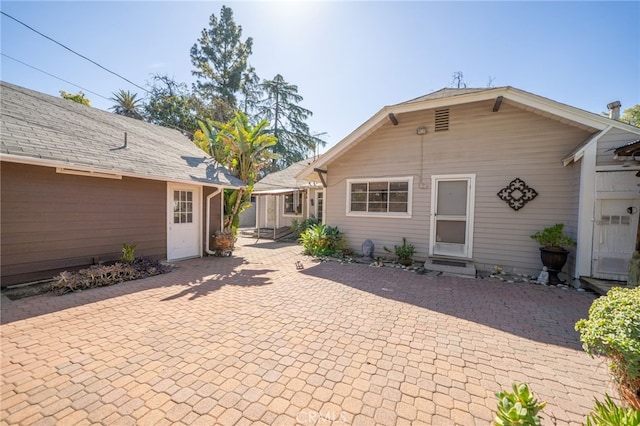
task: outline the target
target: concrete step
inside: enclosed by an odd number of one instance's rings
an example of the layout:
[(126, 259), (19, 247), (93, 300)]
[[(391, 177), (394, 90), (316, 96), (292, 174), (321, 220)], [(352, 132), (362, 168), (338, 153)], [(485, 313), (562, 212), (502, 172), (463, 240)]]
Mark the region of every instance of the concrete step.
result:
[(473, 262), (459, 259), (430, 258), (425, 261), (424, 268), (428, 270), (433, 271), (451, 274), (475, 277), (477, 272)]

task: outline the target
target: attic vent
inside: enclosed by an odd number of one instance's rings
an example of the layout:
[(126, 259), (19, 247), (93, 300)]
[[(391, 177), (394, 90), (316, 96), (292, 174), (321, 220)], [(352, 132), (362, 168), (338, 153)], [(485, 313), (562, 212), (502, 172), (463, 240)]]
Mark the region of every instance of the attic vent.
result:
[(445, 109), (440, 109), (435, 111), (435, 132), (441, 131), (445, 131), (449, 130), (449, 108)]
[(91, 171), (75, 169), (66, 168), (62, 167), (56, 167), (56, 173), (65, 174), (84, 176), (94, 177), (101, 178), (115, 179), (122, 180), (122, 175), (103, 172)]

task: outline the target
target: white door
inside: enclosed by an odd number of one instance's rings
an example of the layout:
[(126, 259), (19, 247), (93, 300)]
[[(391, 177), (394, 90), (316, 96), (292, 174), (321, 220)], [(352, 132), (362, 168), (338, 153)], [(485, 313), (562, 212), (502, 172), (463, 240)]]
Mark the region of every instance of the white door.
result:
[(198, 187), (193, 187), (186, 185), (168, 184), (168, 221), (167, 244), (167, 259), (171, 260), (195, 257), (201, 256), (201, 231), (200, 208), (201, 189)]
[(627, 281), (629, 260), (635, 248), (638, 236), (638, 220), (640, 208), (640, 199), (601, 199), (596, 201), (596, 222), (594, 230), (594, 253), (592, 267), (593, 276), (597, 278), (623, 281)]
[(463, 258), (472, 258), (473, 219), (475, 188), (475, 175), (443, 175), (441, 176), (432, 176), (431, 228), (430, 243), (430, 254), (436, 256), (447, 256)]

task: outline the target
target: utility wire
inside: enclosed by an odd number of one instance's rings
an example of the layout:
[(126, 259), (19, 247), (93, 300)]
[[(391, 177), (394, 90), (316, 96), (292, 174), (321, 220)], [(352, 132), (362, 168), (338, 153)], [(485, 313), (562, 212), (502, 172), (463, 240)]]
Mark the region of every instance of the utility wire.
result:
[(110, 102), (111, 99), (78, 85), (43, 70), (31, 65), (10, 56), (4, 53), (0, 53), (0, 55), (7, 58), (33, 69), (43, 73), (59, 80), (76, 87), (84, 91), (104, 99)]
[(147, 89), (135, 83), (115, 72), (108, 69), (100, 64), (77, 52), (61, 43), (46, 35), (40, 32), (23, 22), (4, 12), (5, 11), (0, 11), (1, 14), (11, 19), (24, 26), (32, 31), (49, 40), (57, 44), (65, 49), (86, 60), (90, 62), (104, 70), (122, 79), (147, 93), (149, 93)]

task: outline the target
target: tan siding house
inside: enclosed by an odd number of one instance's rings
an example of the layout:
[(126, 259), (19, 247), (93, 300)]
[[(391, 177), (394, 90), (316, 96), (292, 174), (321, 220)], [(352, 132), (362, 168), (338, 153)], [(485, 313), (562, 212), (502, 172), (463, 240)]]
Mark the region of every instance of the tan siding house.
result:
[(313, 159), (306, 159), (293, 164), (286, 169), (269, 174), (255, 184), (253, 194), (255, 198), (255, 221), (258, 234), (267, 237), (289, 235), (288, 231), (294, 220), (302, 220), (312, 217), (322, 220), (324, 209), (323, 197), (324, 193), (321, 184), (296, 179), (296, 175), (302, 170), (313, 163)]
[[(316, 168), (324, 171), (327, 200), (325, 222), (343, 231), (351, 248), (360, 251), (362, 243), (369, 238), (374, 242), (377, 255), (385, 255), (383, 248), (400, 244), (404, 236), (417, 248), (415, 258), (427, 261), (426, 268), (437, 268), (438, 264), (471, 264), (478, 270), (492, 270), (496, 265), (508, 271), (537, 275), (542, 267), (537, 243), (528, 236), (554, 223), (564, 223), (568, 233), (579, 241), (578, 247), (572, 250), (564, 276), (599, 275), (579, 263), (577, 253), (594, 250), (587, 228), (593, 228), (594, 205), (584, 205), (590, 188), (583, 180), (595, 182), (595, 156), (579, 153), (591, 142), (597, 149), (598, 164), (606, 164), (633, 180), (640, 165), (623, 168), (610, 149), (638, 139), (640, 129), (589, 113), (510, 87), (491, 89), (445, 89), (417, 99), (383, 109), (299, 174), (298, 178), (320, 181)], [(513, 182), (519, 183), (537, 194), (532, 200), (511, 206), (497, 195)], [(637, 227), (637, 214), (629, 216), (628, 228)], [(619, 263), (616, 277), (624, 279), (624, 265)], [(514, 199), (524, 198), (522, 191), (509, 191)], [(630, 256), (627, 246), (615, 249)], [(636, 189), (632, 197), (640, 198)]]
[(0, 86), (1, 141), (0, 194), (0, 269), (2, 286), (48, 278), (59, 271), (119, 258), (124, 243), (136, 243), (136, 255), (169, 260), (201, 256), (208, 252), (210, 234), (221, 227), (221, 189), (243, 185), (225, 169), (208, 157), (179, 132), (99, 110), (2, 82)]

